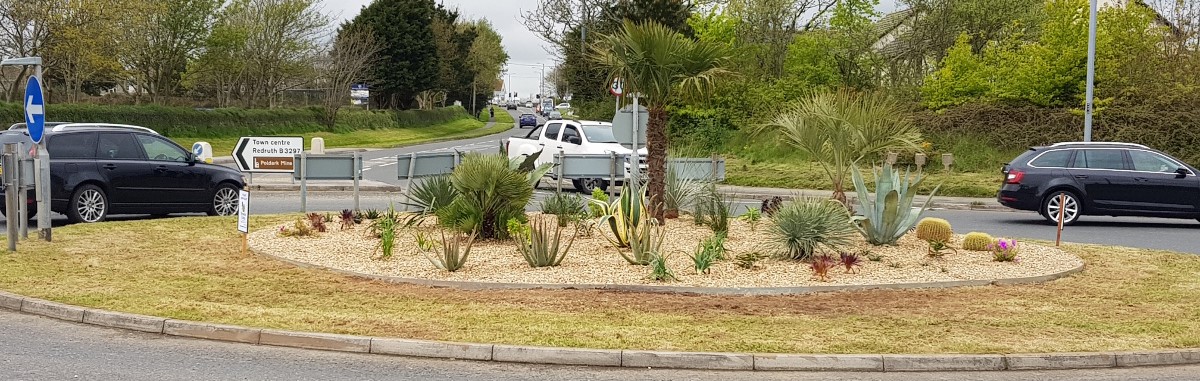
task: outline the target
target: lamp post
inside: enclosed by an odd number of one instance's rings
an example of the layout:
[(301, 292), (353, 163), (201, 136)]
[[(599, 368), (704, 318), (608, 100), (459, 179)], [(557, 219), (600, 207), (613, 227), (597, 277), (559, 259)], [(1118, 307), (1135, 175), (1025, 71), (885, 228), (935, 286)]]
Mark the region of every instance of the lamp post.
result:
[(1085, 107), (1084, 136), (1083, 141), (1090, 142), (1092, 138), (1092, 117), (1094, 106), (1093, 102), (1095, 69), (1096, 41), (1097, 17), (1099, 0), (1090, 0), (1090, 12), (1088, 50), (1087, 69), (1087, 78)]

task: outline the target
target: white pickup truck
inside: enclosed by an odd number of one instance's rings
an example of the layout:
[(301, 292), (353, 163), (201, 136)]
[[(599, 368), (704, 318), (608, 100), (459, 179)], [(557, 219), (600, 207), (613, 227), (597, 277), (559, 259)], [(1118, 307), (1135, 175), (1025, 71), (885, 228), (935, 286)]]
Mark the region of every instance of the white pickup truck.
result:
[[(568, 120), (551, 120), (536, 128), (523, 137), (513, 137), (508, 139), (506, 148), (510, 158), (529, 156), (539, 151), (545, 150), (536, 161), (537, 165), (554, 162), (554, 155), (560, 151), (564, 154), (571, 155), (585, 154), (592, 155), (609, 155), (614, 152), (619, 155), (627, 155), (632, 151), (620, 145), (613, 134), (611, 123), (607, 122)], [(573, 186), (580, 191), (589, 192), (595, 188), (606, 190), (609, 183), (609, 178), (572, 179)], [(626, 161), (623, 177), (616, 180), (621, 184), (628, 175), (628, 165)], [(642, 148), (639, 153), (643, 158), (647, 151)], [(647, 168), (644, 163), (639, 168)], [(553, 170), (549, 176), (553, 177)]]

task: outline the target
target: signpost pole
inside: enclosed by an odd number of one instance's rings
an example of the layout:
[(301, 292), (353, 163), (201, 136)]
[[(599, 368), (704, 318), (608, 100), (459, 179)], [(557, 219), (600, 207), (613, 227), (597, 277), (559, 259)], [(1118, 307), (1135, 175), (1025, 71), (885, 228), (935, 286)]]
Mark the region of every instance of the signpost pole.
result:
[(615, 185), (618, 174), (617, 156), (616, 152), (610, 150), (610, 176), (608, 190), (609, 195), (611, 199), (615, 199), (616, 195), (616, 190)]
[(358, 210), (360, 205), (359, 190), (361, 171), (361, 159), (362, 159), (358, 153), (353, 153), (353, 160), (352, 165), (354, 196), (354, 210)]
[(631, 133), (632, 149), (630, 163), (630, 187), (632, 194), (632, 199), (640, 201), (640, 195), (639, 191), (640, 185), (640, 160), (638, 134), (639, 120), (638, 122), (639, 106), (639, 97), (635, 94), (633, 97), (632, 124)]
[[(35, 181), (35, 191), (37, 206), (37, 226), (39, 230), (39, 236), (49, 243), (52, 239), (52, 229), (50, 217), (51, 212), (50, 201), (50, 159), (45, 139), (41, 139), (37, 144), (38, 148), (37, 153), (37, 159), (35, 163), (35, 173), (37, 177)], [(35, 66), (35, 75), (40, 82), (43, 79), (42, 66), (40, 63)]]
[(25, 173), (23, 155), (18, 152), (17, 159), (17, 164), (14, 168), (18, 192), (18, 211), (20, 236), (22, 240), (27, 240), (29, 236), (28, 231), (29, 208), (28, 207), (28, 188), (25, 179), (32, 174)]
[(307, 213), (306, 208), (306, 196), (307, 190), (306, 183), (306, 172), (307, 152), (302, 152), (300, 155), (300, 163), (299, 167), (300, 171), (300, 179), (301, 185), (300, 189), (301, 209), (302, 213)]
[[(3, 172), (3, 179), (6, 187), (9, 191), (5, 193), (6, 212), (8, 216), (14, 216), (17, 211), (17, 192), (12, 191), (17, 183), (16, 178), (16, 172), (11, 169), (15, 166), (16, 147), (16, 143), (4, 144), (3, 155), (3, 168), (9, 169)], [(16, 251), (18, 236), (18, 226), (10, 219), (6, 225), (8, 245), (8, 251)]]

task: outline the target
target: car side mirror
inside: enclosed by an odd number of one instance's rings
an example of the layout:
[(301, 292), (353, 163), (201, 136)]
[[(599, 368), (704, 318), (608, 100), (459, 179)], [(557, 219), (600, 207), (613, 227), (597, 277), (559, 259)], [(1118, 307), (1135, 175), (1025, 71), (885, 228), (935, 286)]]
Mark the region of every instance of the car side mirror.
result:
[(1176, 174), (1176, 178), (1185, 178), (1189, 172), (1187, 168), (1182, 167), (1178, 167), (1175, 172)]
[(582, 141), (581, 137), (577, 136), (571, 136), (567, 138), (567, 142), (572, 144), (581, 145)]
[(189, 152), (190, 153), (186, 153), (186, 159), (187, 164), (192, 165), (196, 164), (197, 160), (197, 158), (194, 154)]

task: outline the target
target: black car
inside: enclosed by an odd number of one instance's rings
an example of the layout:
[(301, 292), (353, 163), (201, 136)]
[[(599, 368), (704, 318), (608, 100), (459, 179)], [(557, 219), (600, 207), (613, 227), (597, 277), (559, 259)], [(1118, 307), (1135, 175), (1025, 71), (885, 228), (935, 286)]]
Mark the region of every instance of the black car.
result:
[(1005, 177), (997, 196), (1000, 203), (1014, 209), (1036, 211), (1052, 223), (1056, 223), (1061, 208), (1064, 224), (1073, 224), (1082, 215), (1136, 216), (1200, 219), (1200, 170), (1164, 153), (1142, 145), (1126, 143), (1085, 143), (1073, 142), (1032, 148), (1001, 168)]
[(508, 102), (506, 105), (506, 109), (509, 110), (517, 110), (518, 108), (516, 103), (514, 102)]
[[(238, 191), (245, 185), (241, 173), (231, 168), (198, 162), (191, 152), (148, 128), (124, 125), (85, 123), (71, 123), (47, 127), (44, 134), (50, 159), (51, 210), (67, 215), (72, 222), (101, 222), (110, 214), (160, 214), (202, 212), (212, 215), (231, 215), (237, 213)], [(29, 141), (28, 131), (15, 127), (0, 133), (0, 143)]]

